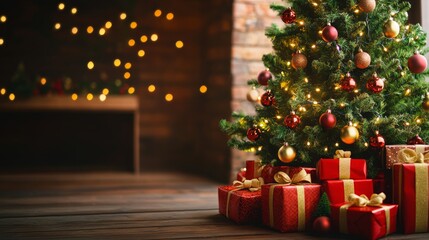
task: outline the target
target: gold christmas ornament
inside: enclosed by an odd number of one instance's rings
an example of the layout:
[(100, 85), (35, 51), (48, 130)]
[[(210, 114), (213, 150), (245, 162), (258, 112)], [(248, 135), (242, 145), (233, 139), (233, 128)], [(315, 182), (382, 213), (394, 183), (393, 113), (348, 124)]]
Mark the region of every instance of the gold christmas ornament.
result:
[(359, 1), (358, 5), (361, 10), (366, 13), (372, 12), (375, 9), (376, 5), (376, 1), (374, 0), (359, 0)]
[(429, 91), (424, 98), (422, 103), (422, 107), (425, 111), (429, 111)]
[(400, 31), (400, 27), (398, 23), (391, 18), (385, 23), (383, 30), (384, 34), (387, 38), (394, 38), (398, 35)]
[(299, 51), (293, 55), (291, 63), (293, 68), (296, 69), (302, 69), (306, 67), (307, 65), (307, 60), (306, 56)]
[(355, 143), (356, 139), (357, 141), (359, 137), (359, 132), (357, 128), (352, 125), (350, 121), (349, 125), (344, 126), (341, 130), (340, 136), (342, 141), (346, 144), (351, 144)]
[(251, 102), (254, 102), (255, 103), (259, 101), (260, 94), (258, 90), (257, 89), (253, 87), (253, 88), (248, 91), (246, 95), (247, 100)]
[(354, 60), (356, 67), (360, 69), (364, 69), (368, 67), (369, 66), (371, 62), (371, 58), (369, 54), (365, 52), (361, 49), (360, 48), (358, 52), (355, 56)]
[(278, 151), (278, 157), (282, 162), (287, 163), (291, 162), (295, 159), (296, 155), (296, 152), (294, 148), (288, 145), (288, 143), (285, 143)]

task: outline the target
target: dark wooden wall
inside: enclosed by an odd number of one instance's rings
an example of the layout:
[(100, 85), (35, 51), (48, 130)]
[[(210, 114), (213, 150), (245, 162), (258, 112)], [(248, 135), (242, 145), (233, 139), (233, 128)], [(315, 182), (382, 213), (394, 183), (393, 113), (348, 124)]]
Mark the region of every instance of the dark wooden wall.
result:
[[(72, 80), (74, 86), (84, 82), (88, 88), (81, 93), (92, 92), (98, 95), (101, 87), (111, 85), (120, 79), (122, 86), (135, 86), (140, 100), (140, 130), (142, 170), (165, 168), (170, 169), (182, 169), (220, 179), (226, 179), (229, 168), (229, 155), (225, 135), (219, 131), (218, 120), (230, 116), (231, 86), (231, 54), (232, 0), (212, 0), (208, 1), (194, 0), (175, 1), (171, 0), (128, 0), (86, 1), (82, 0), (64, 1), (66, 9), (60, 12), (57, 8), (59, 1), (25, 0), (0, 2), (0, 15), (6, 15), (8, 20), (0, 25), (0, 37), (5, 39), (5, 44), (0, 47), (0, 70), (2, 74), (0, 81), (0, 88), (8, 83), (14, 74), (19, 63), (24, 64), (32, 86), (37, 85), (36, 76), (47, 77), (48, 85), (58, 81)], [(103, 36), (98, 36), (98, 30), (107, 21), (111, 21), (114, 26)], [(131, 78), (127, 80), (123, 78), (125, 61), (132, 63)], [(120, 68), (113, 67), (114, 58), (119, 58), (123, 61)], [(86, 63), (91, 60), (96, 64), (94, 70), (87, 70)], [(206, 94), (199, 93), (199, 87), (203, 84), (209, 88)], [(174, 95), (173, 101), (167, 102), (164, 97), (168, 92)], [(184, 41), (184, 47), (179, 49), (174, 46), (177, 40)], [(129, 23), (136, 20), (138, 26), (135, 30), (129, 29)], [(74, 25), (79, 28), (78, 34), (73, 35), (69, 32)], [(88, 25), (94, 26), (94, 34), (85, 33)], [(143, 34), (150, 38), (147, 42), (142, 44), (139, 40)], [(127, 12), (127, 19), (121, 21), (118, 16), (122, 12)], [(153, 83), (156, 87), (155, 93), (149, 93), (147, 89)], [(146, 55), (141, 59), (136, 52), (142, 48)], [(161, 17), (154, 17), (155, 9), (162, 9)], [(60, 30), (53, 30), (55, 22), (60, 22), (62, 26)], [(70, 12), (71, 7), (78, 7), (78, 13), (74, 16)], [(137, 44), (131, 48), (127, 43), (132, 37)], [(159, 37), (156, 42), (151, 41), (150, 37), (155, 32)], [(168, 21), (165, 15), (170, 12), (174, 14), (173, 20)], [(71, 90), (63, 89), (66, 95), (71, 95)], [(34, 91), (28, 91), (28, 95), (35, 95)]]

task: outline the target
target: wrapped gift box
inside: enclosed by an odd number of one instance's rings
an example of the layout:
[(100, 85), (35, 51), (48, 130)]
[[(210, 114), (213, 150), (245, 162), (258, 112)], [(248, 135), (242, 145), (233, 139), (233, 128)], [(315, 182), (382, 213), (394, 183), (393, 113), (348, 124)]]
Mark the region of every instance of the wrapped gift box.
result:
[(387, 169), (391, 169), (395, 163), (406, 163), (400, 160), (403, 158), (399, 158), (399, 151), (405, 148), (408, 149), (414, 150), (417, 154), (422, 153), (428, 152), (429, 150), (429, 145), (386, 145), (384, 151), (384, 155), (383, 159), (385, 160), (385, 164), (384, 164)]
[(348, 196), (352, 193), (359, 195), (364, 194), (370, 196), (373, 192), (373, 179), (362, 179), (360, 180), (329, 180), (325, 182), (324, 187), (329, 199), (331, 204), (338, 204), (342, 203), (347, 202)]
[(282, 232), (290, 232), (303, 231), (312, 227), (312, 213), (316, 210), (321, 192), (321, 185), (317, 184), (290, 185), (280, 184), (267, 184), (262, 186), (262, 216), (263, 224)]
[(429, 164), (423, 163), (416, 164), (393, 164), (393, 202), (399, 205), (399, 220), (406, 234), (422, 232), (429, 232)]
[(378, 239), (396, 231), (396, 221), (398, 209), (398, 205), (388, 205), (384, 204), (378, 207), (369, 207), (371, 206), (361, 207), (353, 206), (349, 207), (349, 203), (331, 204), (331, 216), (333, 229), (342, 233), (354, 235), (366, 239)]
[(319, 182), (317, 181), (316, 172), (316, 168), (301, 167), (281, 166), (275, 166), (268, 165), (264, 166), (261, 172), (261, 176), (264, 180), (264, 183), (268, 184), (269, 183), (275, 183), (274, 176), (276, 173), (281, 171), (287, 173), (288, 175), (292, 175), (297, 172), (298, 172), (302, 169), (304, 169), (308, 175), (309, 174), (310, 174), (312, 183), (313, 182)]
[(261, 161), (251, 160), (247, 160), (246, 163), (246, 173), (245, 175), (246, 179), (251, 179), (260, 177), (260, 172), (262, 164)]
[(237, 173), (237, 175), (236, 180), (241, 182), (245, 180), (246, 178), (246, 170), (242, 169)]
[(220, 186), (218, 189), (218, 194), (219, 212), (229, 218), (235, 222), (240, 224), (249, 223), (257, 223), (261, 221), (261, 190), (256, 191), (252, 192), (246, 189), (238, 190), (233, 186)]
[(338, 158), (333, 159), (320, 159), (317, 164), (317, 173), (319, 180), (328, 180), (349, 179), (366, 179), (367, 175), (366, 160), (364, 159), (339, 158)]

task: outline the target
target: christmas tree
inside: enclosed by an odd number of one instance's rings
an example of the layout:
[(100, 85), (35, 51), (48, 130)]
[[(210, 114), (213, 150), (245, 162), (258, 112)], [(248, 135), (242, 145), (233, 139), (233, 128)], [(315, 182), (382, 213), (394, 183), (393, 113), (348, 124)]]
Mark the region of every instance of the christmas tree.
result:
[[(322, 157), (332, 157), (337, 149), (352, 150), (352, 157), (367, 159), (368, 167), (373, 172), (380, 164), (380, 153), (385, 144), (404, 144), (408, 141), (421, 143), (423, 139), (429, 139), (429, 83), (425, 81), (427, 60), (422, 55), (428, 52), (426, 46), (426, 34), (419, 25), (408, 24), (408, 12), (411, 3), (400, 0), (289, 0), (290, 8), (276, 4), (271, 5), (285, 24), (281, 26), (273, 25), (266, 30), (266, 35), (272, 42), (274, 51), (261, 57), (267, 69), (247, 83), (252, 87), (247, 96), (250, 101), (255, 101), (256, 115), (233, 113), (231, 122), (223, 119), (220, 123), (221, 129), (230, 135), (229, 145), (245, 151), (252, 151), (261, 158), (262, 162), (277, 165), (285, 164), (303, 166), (313, 166)], [(258, 89), (265, 92), (258, 99)]]

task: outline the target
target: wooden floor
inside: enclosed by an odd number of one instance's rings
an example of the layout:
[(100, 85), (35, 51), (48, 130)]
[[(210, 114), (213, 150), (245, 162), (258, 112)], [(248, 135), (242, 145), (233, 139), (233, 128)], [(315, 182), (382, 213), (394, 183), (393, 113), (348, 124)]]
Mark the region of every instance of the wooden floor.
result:
[[(0, 239), (162, 239), (199, 239), (203, 238), (236, 239), (334, 239), (334, 237), (319, 237), (301, 233), (282, 234), (261, 226), (240, 226), (233, 223), (218, 214), (217, 203), (217, 183), (191, 176), (168, 173), (143, 173), (139, 176), (135, 176), (130, 173), (72, 173), (54, 174), (42, 174), (0, 175)], [(429, 239), (429, 234), (419, 234), (417, 235), (396, 235), (388, 239)]]

